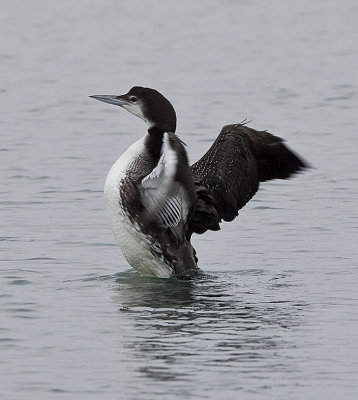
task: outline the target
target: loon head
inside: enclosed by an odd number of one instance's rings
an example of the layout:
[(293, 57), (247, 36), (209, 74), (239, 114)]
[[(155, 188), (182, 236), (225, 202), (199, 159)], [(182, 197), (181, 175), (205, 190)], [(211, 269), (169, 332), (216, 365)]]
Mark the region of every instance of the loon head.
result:
[(142, 119), (148, 124), (150, 130), (154, 131), (159, 130), (163, 132), (175, 132), (176, 128), (176, 113), (171, 103), (160, 93), (153, 89), (136, 86), (131, 88), (128, 93), (121, 95), (94, 95), (89, 97), (108, 103), (119, 106)]

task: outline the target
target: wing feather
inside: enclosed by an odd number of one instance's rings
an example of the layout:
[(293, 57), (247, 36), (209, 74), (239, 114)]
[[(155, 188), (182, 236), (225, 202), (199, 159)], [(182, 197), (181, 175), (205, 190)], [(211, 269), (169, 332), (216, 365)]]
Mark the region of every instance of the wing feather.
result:
[(257, 131), (242, 124), (225, 125), (216, 140), (204, 156), (191, 166), (197, 191), (198, 198), (196, 210), (190, 221), (190, 232), (203, 233), (208, 229), (217, 230), (222, 219), (226, 221), (231, 221), (238, 215), (238, 211), (253, 197), (259, 187), (259, 183), (271, 179), (285, 179), (297, 172), (307, 167), (306, 163), (283, 143), (282, 139), (265, 131)]
[(167, 228), (173, 228), (182, 226), (188, 217), (188, 212), (187, 197), (183, 186), (175, 179), (177, 174), (178, 158), (176, 151), (171, 146), (169, 140), (165, 140), (163, 147), (162, 155), (158, 165), (154, 168), (150, 174), (144, 177), (139, 188), (141, 196), (142, 202), (146, 209), (149, 216), (157, 218)]

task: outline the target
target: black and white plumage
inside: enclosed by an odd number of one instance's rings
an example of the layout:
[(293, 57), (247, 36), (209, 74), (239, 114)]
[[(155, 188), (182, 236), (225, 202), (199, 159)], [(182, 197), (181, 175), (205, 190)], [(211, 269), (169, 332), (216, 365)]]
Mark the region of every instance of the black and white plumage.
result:
[(261, 182), (272, 179), (285, 179), (306, 167), (305, 163), (283, 143), (283, 140), (265, 131), (257, 131), (239, 123), (225, 126), (211, 147), (204, 156), (190, 167), (184, 145), (175, 134), (176, 126), (176, 113), (170, 102), (156, 90), (142, 87), (133, 87), (127, 94), (118, 96), (106, 95), (90, 96), (98, 100), (120, 106), (145, 121), (148, 126), (148, 131), (142, 138), (127, 149), (112, 167), (107, 177), (105, 185), (105, 197), (111, 219), (113, 232), (129, 264), (144, 276), (172, 277), (197, 270), (197, 259), (190, 241), (192, 233), (203, 233), (208, 230), (219, 230), (221, 220), (231, 221), (238, 215), (238, 211), (254, 196)]

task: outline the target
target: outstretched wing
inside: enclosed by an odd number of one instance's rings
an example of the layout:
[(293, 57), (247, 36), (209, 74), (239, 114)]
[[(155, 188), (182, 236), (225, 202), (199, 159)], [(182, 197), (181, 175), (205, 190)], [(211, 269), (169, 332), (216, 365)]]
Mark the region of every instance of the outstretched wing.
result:
[(148, 176), (144, 177), (139, 187), (142, 202), (146, 210), (147, 217), (154, 221), (158, 221), (163, 227), (168, 229), (175, 239), (182, 240), (184, 233), (183, 226), (186, 224), (191, 207), (188, 196), (183, 184), (178, 177), (178, 163), (181, 155), (177, 148), (179, 139), (172, 134), (166, 134), (166, 139), (163, 144), (162, 155), (158, 164)]
[(140, 190), (142, 202), (150, 214), (156, 214), (164, 226), (168, 228), (179, 226), (188, 217), (188, 208), (186, 204), (186, 198), (184, 188), (177, 182), (169, 180), (167, 176), (161, 174), (156, 176), (147, 177), (142, 183)]
[(231, 221), (238, 215), (238, 211), (252, 198), (258, 189), (260, 182), (272, 179), (285, 179), (306, 167), (305, 163), (291, 150), (284, 144), (282, 139), (265, 131), (257, 131), (242, 124), (225, 125), (216, 140), (204, 156), (191, 167), (196, 185), (198, 198), (196, 210), (190, 221), (190, 232), (202, 233), (209, 229), (216, 230), (220, 229), (218, 224), (222, 220)]

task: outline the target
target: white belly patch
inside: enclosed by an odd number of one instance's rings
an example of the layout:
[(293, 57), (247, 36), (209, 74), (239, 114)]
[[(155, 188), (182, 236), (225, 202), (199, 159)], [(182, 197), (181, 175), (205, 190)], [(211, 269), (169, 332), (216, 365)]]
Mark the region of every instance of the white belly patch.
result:
[(153, 276), (167, 278), (173, 275), (173, 269), (163, 261), (157, 258), (152, 254), (151, 249), (152, 242), (149, 237), (143, 234), (137, 224), (131, 222), (122, 207), (122, 202), (120, 196), (120, 187), (125, 176), (125, 172), (134, 158), (139, 155), (143, 148), (143, 138), (130, 147), (117, 161), (112, 167), (109, 172), (105, 184), (104, 191), (107, 208), (109, 212), (113, 233), (118, 243), (127, 262), (143, 276)]

